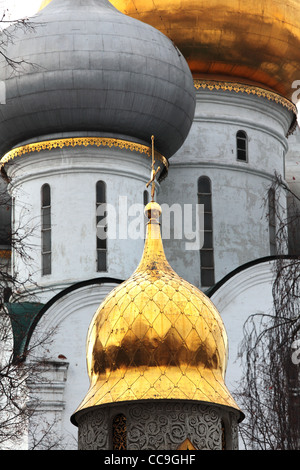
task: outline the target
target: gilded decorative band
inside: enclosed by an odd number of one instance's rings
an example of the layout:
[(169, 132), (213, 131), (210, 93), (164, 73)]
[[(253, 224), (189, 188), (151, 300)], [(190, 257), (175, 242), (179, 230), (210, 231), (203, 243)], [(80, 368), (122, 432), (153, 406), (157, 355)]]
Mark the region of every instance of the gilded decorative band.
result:
[(287, 109), (297, 115), (297, 108), (295, 104), (289, 100), (278, 94), (274, 92), (258, 87), (240, 83), (221, 81), (208, 80), (194, 79), (194, 85), (197, 90), (202, 89), (228, 91), (232, 91), (238, 93), (245, 93), (249, 95), (253, 95), (264, 98), (270, 101), (280, 104)]
[[(121, 149), (126, 149), (146, 155), (150, 157), (152, 156), (151, 146), (148, 146), (132, 142), (115, 138), (95, 137), (79, 137), (77, 138), (66, 138), (50, 140), (20, 146), (13, 149), (4, 155), (0, 161), (0, 166), (3, 167), (8, 162), (17, 157), (23, 156), (28, 154), (45, 150), (51, 151), (50, 150), (58, 148), (83, 146), (112, 147), (117, 147)], [(168, 161), (164, 156), (157, 152), (155, 152), (155, 157), (162, 162), (166, 169), (168, 168)]]

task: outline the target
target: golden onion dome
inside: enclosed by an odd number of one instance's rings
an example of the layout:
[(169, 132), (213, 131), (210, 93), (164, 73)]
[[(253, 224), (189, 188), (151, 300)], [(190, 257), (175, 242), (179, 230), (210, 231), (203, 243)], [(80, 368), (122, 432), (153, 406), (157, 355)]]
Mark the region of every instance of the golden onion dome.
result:
[(52, 0), (43, 0), (40, 6), (39, 10), (41, 10), (47, 6)]
[(293, 82), (300, 79), (300, 2), (293, 0), (267, 0), (260, 2), (233, 0), (163, 0), (157, 2), (152, 0), (111, 0), (112, 4), (123, 13), (150, 24), (172, 39), (185, 57), (195, 78), (214, 78), (242, 82), (270, 89), (289, 99), (294, 91), (292, 87)]
[(161, 213), (160, 206), (154, 202), (150, 202), (144, 210), (149, 219), (147, 226), (147, 235), (143, 255), (139, 265), (131, 277), (113, 290), (99, 307), (90, 325), (87, 340), (87, 363), (90, 385), (88, 393), (76, 412), (100, 405), (134, 400), (159, 399), (196, 400), (230, 407), (239, 410), (224, 381), (227, 358), (227, 335), (222, 321), (216, 308), (206, 295), (177, 275), (166, 260), (160, 233), (159, 217)]

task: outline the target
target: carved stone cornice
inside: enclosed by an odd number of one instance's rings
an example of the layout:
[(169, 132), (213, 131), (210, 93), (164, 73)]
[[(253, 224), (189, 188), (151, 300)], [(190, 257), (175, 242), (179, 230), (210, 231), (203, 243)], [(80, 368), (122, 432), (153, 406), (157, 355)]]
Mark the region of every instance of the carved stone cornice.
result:
[(295, 115), (290, 126), (288, 133), (288, 135), (292, 134), (296, 128), (298, 111), (296, 106), (293, 102), (286, 98), (270, 90), (265, 89), (257, 86), (250, 85), (242, 83), (218, 80), (194, 79), (194, 85), (196, 90), (202, 90), (232, 92), (245, 94), (249, 96), (255, 96), (259, 98), (263, 98), (280, 105)]
[[(5, 164), (13, 160), (14, 158), (32, 154), (33, 153), (44, 151), (50, 151), (58, 148), (83, 146), (84, 147), (92, 146), (99, 147), (104, 147), (124, 149), (128, 150), (149, 156), (151, 159), (152, 153), (151, 146), (148, 146), (137, 143), (116, 138), (100, 137), (75, 137), (71, 138), (65, 138), (49, 140), (23, 145), (15, 148), (5, 154), (0, 161), (0, 167), (3, 168)], [(168, 169), (168, 161), (164, 156), (157, 152), (155, 152), (155, 157), (164, 164), (165, 169)]]
[(248, 95), (254, 95), (258, 97), (264, 98), (270, 101), (280, 104), (289, 110), (297, 114), (297, 109), (294, 103), (286, 98), (276, 93), (266, 89), (241, 83), (222, 81), (208, 80), (194, 79), (194, 85), (196, 90), (205, 89), (212, 91), (212, 90), (223, 91), (230, 91), (238, 93), (244, 93)]

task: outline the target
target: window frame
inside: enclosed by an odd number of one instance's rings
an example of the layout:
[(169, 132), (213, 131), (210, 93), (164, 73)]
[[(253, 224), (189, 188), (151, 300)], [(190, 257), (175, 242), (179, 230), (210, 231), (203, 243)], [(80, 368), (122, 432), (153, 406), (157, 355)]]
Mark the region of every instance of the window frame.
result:
[[(204, 235), (204, 244), (200, 250), (200, 271), (201, 287), (210, 287), (215, 284), (215, 269), (214, 254), (213, 231), (213, 218), (212, 195), (212, 186), (210, 178), (208, 176), (202, 175), (197, 179), (197, 190), (198, 204), (204, 204), (204, 225), (203, 229)], [(201, 185), (204, 181), (204, 185), (201, 189)], [(208, 224), (210, 228), (206, 228)]]
[[(98, 180), (96, 183), (96, 249), (97, 253), (96, 262), (96, 268), (97, 272), (107, 272), (107, 238), (103, 239), (98, 239), (98, 227), (102, 227), (107, 233), (107, 224), (102, 225), (98, 223), (100, 223), (99, 216), (97, 215), (99, 206), (102, 204), (106, 204), (107, 198), (107, 186), (104, 180)], [(103, 186), (102, 191), (102, 198), (100, 198), (104, 200), (99, 200), (98, 186), (101, 184)], [(105, 215), (101, 216), (103, 220), (108, 216), (106, 212)]]
[[(41, 266), (42, 276), (44, 276), (52, 274), (52, 237), (51, 196), (51, 187), (48, 183), (44, 183), (41, 188)], [(49, 194), (45, 196), (45, 192), (46, 188), (49, 192)], [(45, 218), (47, 217), (48, 221), (49, 222), (45, 223)], [(47, 249), (45, 251), (45, 244), (47, 245)], [(48, 199), (47, 204), (46, 204), (45, 200)], [(49, 214), (45, 217), (46, 212)], [(48, 238), (47, 243), (46, 243), (46, 237)], [(47, 264), (46, 259), (48, 259)]]
[[(243, 130), (238, 130), (236, 134), (236, 157), (237, 161), (244, 163), (248, 163), (248, 137), (247, 133)], [(246, 148), (242, 148), (239, 146), (239, 142), (241, 142), (241, 141), (245, 143), (244, 146)], [(244, 151), (245, 158), (241, 158), (240, 153)]]

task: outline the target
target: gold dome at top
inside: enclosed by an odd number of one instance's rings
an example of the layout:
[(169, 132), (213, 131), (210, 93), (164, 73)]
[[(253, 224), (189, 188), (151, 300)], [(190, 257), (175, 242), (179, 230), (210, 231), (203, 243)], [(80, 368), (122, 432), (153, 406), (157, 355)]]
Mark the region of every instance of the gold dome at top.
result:
[[(291, 100), (294, 91), (293, 82), (300, 79), (300, 2), (296, 0), (265, 0), (261, 3), (250, 0), (161, 0), (157, 2), (153, 0), (109, 0), (119, 11), (153, 26), (170, 38), (185, 56), (195, 79), (212, 79), (241, 82), (269, 89)], [(43, 0), (40, 9), (48, 5), (52, 0)]]
[(252, 0), (162, 0), (158, 2), (153, 0), (111, 0), (112, 4), (122, 12), (152, 25), (171, 38), (184, 55), (195, 78), (212, 78), (243, 82), (270, 89), (290, 99), (293, 92), (292, 82), (300, 79), (300, 2), (293, 0), (267, 0), (256, 2)]
[(159, 204), (152, 202), (146, 206), (145, 211), (149, 218), (146, 241), (141, 262), (131, 277), (113, 290), (99, 307), (90, 325), (87, 340), (87, 362), (90, 385), (89, 391), (77, 411), (104, 404), (135, 400), (156, 399), (196, 400), (227, 406), (239, 410), (224, 382), (227, 359), (227, 338), (225, 329), (219, 314), (212, 302), (200, 291), (177, 275), (166, 260), (160, 233), (159, 217), (161, 212)]
[(52, 0), (43, 0), (40, 6), (39, 10), (41, 10), (47, 6)]

